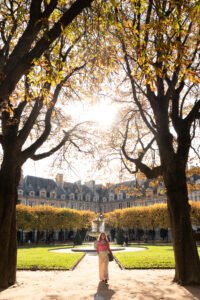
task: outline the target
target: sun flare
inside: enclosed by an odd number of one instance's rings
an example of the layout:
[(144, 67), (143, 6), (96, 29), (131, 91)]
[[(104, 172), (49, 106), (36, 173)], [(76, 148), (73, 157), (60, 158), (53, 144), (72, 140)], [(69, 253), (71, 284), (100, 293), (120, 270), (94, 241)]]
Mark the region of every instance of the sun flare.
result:
[(97, 103), (88, 108), (87, 112), (86, 110), (85, 119), (86, 119), (90, 120), (96, 123), (99, 128), (104, 129), (108, 129), (113, 123), (115, 119), (116, 115), (116, 108), (113, 104), (109, 103), (104, 103), (100, 102), (102, 103)]
[(106, 100), (108, 101), (101, 101), (94, 103), (86, 103), (80, 102), (74, 105), (68, 107), (67, 111), (71, 114), (71, 116), (76, 118), (77, 119), (81, 122), (88, 121), (94, 122), (100, 131), (101, 130), (105, 130), (110, 128), (115, 120), (117, 115), (117, 111), (118, 109), (116, 105), (110, 101)]

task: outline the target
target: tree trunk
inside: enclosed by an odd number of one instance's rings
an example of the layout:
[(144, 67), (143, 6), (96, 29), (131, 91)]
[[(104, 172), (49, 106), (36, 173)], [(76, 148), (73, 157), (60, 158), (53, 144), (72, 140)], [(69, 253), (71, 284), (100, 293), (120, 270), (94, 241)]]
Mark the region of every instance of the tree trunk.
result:
[(0, 263), (0, 288), (6, 288), (15, 283), (16, 279), (16, 255), (17, 257), (16, 236), (16, 189), (17, 191), (16, 181), (14, 175), (15, 175), (13, 171), (8, 169), (4, 170), (5, 171), (1, 170), (0, 177), (0, 258), (1, 256)]
[(188, 202), (187, 189), (186, 181), (185, 172), (179, 170), (174, 173), (166, 174), (169, 176), (164, 176), (165, 183), (167, 188), (168, 203), (168, 207), (171, 229), (173, 241), (175, 260), (175, 274), (174, 281), (182, 285), (196, 284), (200, 284), (200, 263), (196, 244), (193, 233), (190, 217), (190, 206)]

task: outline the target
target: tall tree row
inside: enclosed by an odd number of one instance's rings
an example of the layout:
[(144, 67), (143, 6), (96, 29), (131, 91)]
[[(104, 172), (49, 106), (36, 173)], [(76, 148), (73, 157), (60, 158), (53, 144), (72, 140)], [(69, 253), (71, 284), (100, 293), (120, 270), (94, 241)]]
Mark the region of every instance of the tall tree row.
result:
[(91, 227), (91, 222), (95, 217), (95, 213), (90, 211), (80, 211), (67, 208), (57, 208), (49, 206), (40, 206), (30, 207), (22, 205), (17, 205), (17, 227), (19, 231), (19, 229), (26, 230), (53, 230), (70, 229), (68, 230), (75, 229), (82, 229), (82, 228), (86, 229)]
[[(124, 229), (141, 228), (145, 229), (162, 228), (169, 228), (169, 221), (167, 208), (167, 204), (155, 204), (148, 206), (134, 207), (123, 209), (118, 209), (111, 212), (106, 213), (105, 216), (106, 223), (112, 228)], [(200, 206), (199, 202), (190, 202), (191, 208), (191, 219), (194, 226), (199, 226), (200, 222)]]

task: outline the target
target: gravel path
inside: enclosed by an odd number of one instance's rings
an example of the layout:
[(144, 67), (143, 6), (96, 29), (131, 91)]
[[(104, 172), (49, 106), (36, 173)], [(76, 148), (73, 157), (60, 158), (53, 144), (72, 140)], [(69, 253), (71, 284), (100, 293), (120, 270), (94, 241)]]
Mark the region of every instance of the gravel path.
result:
[(73, 271), (19, 271), (17, 274), (17, 284), (0, 293), (0, 300), (110, 300), (108, 299), (117, 300), (160, 300), (164, 299), (169, 300), (195, 300), (200, 299), (200, 287), (185, 288), (181, 287), (176, 284), (171, 283), (174, 274), (174, 270), (121, 270), (114, 261), (110, 263), (109, 268), (110, 278), (108, 286), (103, 283), (99, 282), (98, 275), (98, 259), (96, 255), (92, 254), (87, 254), (84, 258)]

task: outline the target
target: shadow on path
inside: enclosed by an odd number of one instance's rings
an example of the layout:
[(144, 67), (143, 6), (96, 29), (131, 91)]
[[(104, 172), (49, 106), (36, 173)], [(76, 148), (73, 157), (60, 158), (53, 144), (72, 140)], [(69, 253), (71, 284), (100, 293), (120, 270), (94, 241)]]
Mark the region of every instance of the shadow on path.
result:
[(194, 286), (196, 285), (192, 286), (184, 286), (185, 290), (187, 290), (190, 294), (198, 299), (200, 299), (200, 286)]
[(111, 299), (115, 292), (113, 291), (115, 290), (109, 289), (109, 285), (108, 285), (103, 282), (99, 282), (97, 290), (97, 292), (94, 296), (94, 300), (107, 300)]

